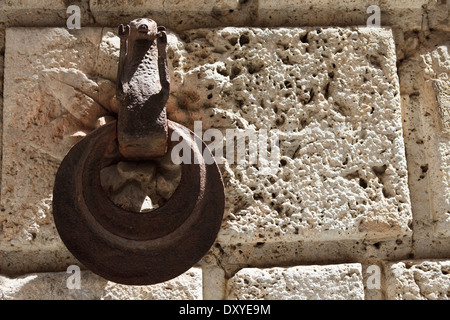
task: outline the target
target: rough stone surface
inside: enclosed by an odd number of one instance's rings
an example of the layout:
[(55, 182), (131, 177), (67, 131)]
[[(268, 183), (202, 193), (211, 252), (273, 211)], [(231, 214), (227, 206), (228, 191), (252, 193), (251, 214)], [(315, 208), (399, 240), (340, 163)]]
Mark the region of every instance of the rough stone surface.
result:
[(203, 272), (203, 299), (208, 300), (221, 300), (226, 299), (226, 278), (225, 273), (223, 269), (215, 265), (207, 265), (202, 268)]
[(412, 255), (412, 244), (411, 239), (407, 237), (408, 241), (399, 239), (387, 241), (367, 240), (346, 240), (319, 242), (309, 241), (288, 242), (242, 243), (228, 245), (224, 244), (222, 245), (216, 244), (211, 253), (217, 256), (227, 275), (230, 276), (242, 268), (245, 268), (249, 266), (261, 268), (274, 267), (282, 265), (313, 264), (321, 264), (346, 263), (349, 261), (361, 261), (375, 263), (380, 260), (385, 260), (396, 261)]
[(450, 57), (448, 48), (449, 42), (445, 45), (439, 46), (429, 53), (421, 57), (424, 64), (423, 85), (420, 89), (422, 100), (421, 106), (422, 110), (422, 123), (425, 136), (426, 146), (429, 151), (427, 154), (428, 162), (428, 169), (427, 173), (430, 184), (432, 213), (432, 218), (435, 223), (435, 231), (438, 236), (450, 236), (450, 202), (448, 197), (450, 194), (450, 129)]
[(112, 201), (119, 206), (127, 210), (137, 212), (147, 212), (157, 208), (163, 206), (171, 196), (178, 185), (181, 178), (181, 166), (173, 164), (170, 157), (171, 153), (171, 149), (169, 149), (166, 155), (158, 160), (141, 162), (137, 163), (123, 161), (103, 169), (100, 174), (102, 186)]
[(109, 21), (117, 21), (117, 25), (120, 23), (127, 23), (134, 19), (142, 17), (152, 17), (152, 19), (161, 23), (167, 22), (164, 16), (164, 0), (150, 1), (135, 1), (131, 0), (123, 1), (108, 1), (94, 0), (90, 2), (90, 11), (95, 18), (95, 22), (103, 25), (111, 23)]
[(61, 243), (54, 227), (51, 213), (52, 191), (54, 177), (60, 161), (73, 144), (98, 125), (97, 119), (110, 113), (106, 106), (114, 90), (113, 84), (101, 77), (102, 70), (97, 68), (97, 61), (102, 57), (98, 53), (98, 45), (102, 35), (102, 29), (85, 29), (71, 33), (66, 29), (19, 29), (7, 29), (6, 38), (4, 96), (3, 164), (1, 197), (3, 210), (0, 214), (2, 229), (0, 237), (0, 246), (2, 250), (20, 250), (26, 248), (33, 250), (45, 248), (50, 250), (61, 248)]
[(119, 0), (102, 1), (98, 0), (81, 0), (69, 2), (60, 0), (23, 0), (19, 1), (6, 1), (0, 13), (0, 22), (8, 27), (17, 26), (54, 26), (65, 27), (66, 21), (70, 14), (66, 12), (68, 6), (74, 4), (80, 7), (82, 27), (91, 26), (115, 26), (143, 16), (150, 17), (159, 23), (178, 31), (194, 28), (207, 27), (244, 26), (268, 26), (272, 27), (287, 26), (335, 26), (366, 25), (367, 20), (371, 14), (367, 12), (367, 8), (372, 5), (376, 5), (380, 7), (382, 25), (388, 25), (405, 30), (423, 30), (429, 28), (444, 30), (449, 30), (448, 15), (448, 2), (437, 0), (406, 0), (396, 1), (368, 0), (345, 0), (337, 3), (333, 0), (309, 1), (280, 0), (275, 2), (270, 0), (217, 0), (213, 1), (195, 0), (185, 1), (175, 0), (141, 1), (129, 0), (125, 1)]
[(450, 189), (449, 167), (450, 163), (449, 99), (450, 93), (450, 71), (448, 45), (448, 38), (444, 33), (436, 32), (420, 40), (422, 44), (420, 48), (401, 63), (399, 71), (404, 119), (405, 142), (408, 165), (411, 200), (414, 213), (414, 249), (416, 257), (430, 257), (430, 250), (434, 250), (436, 257), (447, 257), (450, 253), (448, 245), (450, 234), (450, 205), (449, 201)]
[(224, 164), (227, 201), (227, 216), (219, 236), (219, 241), (225, 243), (312, 240), (323, 240), (370, 238), (394, 238), (408, 234), (411, 217), (402, 132), (398, 80), (395, 71), (395, 51), (391, 32), (387, 30), (325, 28), (321, 29), (267, 29), (226, 28), (217, 30), (194, 30), (182, 33), (171, 58), (177, 83), (168, 111), (168, 116), (192, 128), (194, 120), (202, 120), (204, 130), (211, 128), (247, 130), (256, 134), (261, 130), (277, 129), (281, 156), (275, 175), (263, 175), (259, 164), (246, 163)]
[[(169, 118), (192, 128), (195, 120), (202, 120), (203, 132), (209, 128), (245, 130), (255, 133), (265, 129), (278, 129), (280, 157), (277, 161), (274, 174), (264, 174), (261, 163), (253, 164), (248, 159), (239, 163), (225, 162), (222, 166), (227, 196), (226, 215), (218, 240), (222, 244), (311, 241), (328, 241), (358, 239), (388, 240), (410, 235), (411, 215), (400, 117), (399, 94), (392, 34), (388, 29), (347, 28), (291, 29), (225, 28), (214, 30), (201, 29), (170, 36), (168, 52), (171, 63), (172, 94), (167, 108)], [(7, 33), (4, 134), (4, 164), (2, 187), (2, 250), (57, 250), (62, 247), (51, 220), (51, 199), (53, 180), (59, 162), (74, 143), (113, 114), (111, 99), (114, 91), (114, 61), (117, 57), (118, 42), (111, 29), (86, 28), (72, 33), (64, 29), (9, 29)], [(177, 185), (169, 180), (161, 181), (160, 193), (169, 193)], [(124, 194), (137, 193), (132, 187), (120, 189)], [(145, 205), (140, 201), (137, 209), (150, 209), (154, 203)], [(145, 200), (143, 194), (135, 199)], [(24, 41), (31, 45), (23, 48)]]
[[(15, 251), (25, 248), (29, 250), (61, 250), (61, 244), (54, 228), (51, 213), (52, 189), (54, 177), (59, 163), (73, 144), (96, 127), (112, 119), (115, 111), (112, 100), (115, 90), (114, 80), (116, 76), (119, 40), (110, 29), (86, 28), (81, 31), (70, 32), (65, 29), (9, 29), (6, 71), (9, 80), (5, 82), (6, 91), (5, 95), (6, 103), (4, 122), (7, 127), (4, 131), (5, 146), (2, 153), (8, 160), (3, 162), (2, 204), (4, 209), (0, 215), (3, 231), (0, 237), (0, 250)], [(134, 211), (147, 211), (162, 205), (176, 188), (180, 177), (180, 168), (171, 164), (169, 156), (158, 162), (134, 165), (123, 163), (104, 169), (110, 175), (102, 175), (105, 189), (116, 203)], [(24, 47), (26, 41), (31, 47)], [(34, 183), (27, 183), (31, 177)], [(124, 185), (125, 180), (131, 182)], [(33, 61), (31, 69), (29, 62)]]
[[(303, 297), (336, 294), (335, 287), (343, 288), (334, 298), (352, 292), (365, 299), (449, 299), (448, 259), (450, 255), (448, 161), (450, 135), (448, 46), (449, 18), (449, 1), (434, 0), (370, 1), (363, 0), (279, 1), (256, 0), (242, 1), (186, 1), (52, 0), (5, 0), (0, 11), (0, 108), (5, 101), (0, 124), (4, 145), (0, 219), (0, 298), (109, 299), (223, 299), (228, 297), (226, 279), (243, 295), (258, 292), (280, 297), (293, 295), (271, 278), (304, 278), (338, 284), (312, 290), (299, 286), (298, 295)], [(192, 128), (194, 120), (203, 120), (203, 130), (219, 126), (223, 133), (228, 127), (255, 132), (265, 127), (279, 129), (280, 144), (281, 158), (275, 175), (261, 174), (261, 165), (224, 163), (221, 167), (227, 186), (227, 214), (218, 242), (199, 264), (202, 269), (201, 280), (197, 268), (193, 278), (167, 287), (127, 287), (108, 282), (88, 272), (82, 272), (83, 290), (66, 290), (66, 265), (79, 264), (61, 243), (51, 222), (51, 190), (56, 168), (71, 145), (94, 128), (111, 120), (115, 110), (112, 101), (117, 70), (119, 40), (116, 35), (117, 25), (142, 16), (150, 17), (174, 32), (169, 32), (169, 51), (172, 78), (169, 117)], [(176, 185), (176, 168), (168, 164), (157, 178), (154, 162), (133, 168), (127, 163), (106, 169), (103, 174), (104, 186), (117, 204), (139, 211), (146, 211), (162, 204)], [(370, 13), (365, 11), (370, 4), (381, 8), (381, 25), (392, 27), (392, 34), (384, 29), (338, 28), (334, 26), (365, 25)], [(80, 6), (82, 30), (65, 30), (68, 4)], [(402, 122), (408, 174), (408, 185), (402, 171), (401, 135), (383, 130), (400, 124), (399, 118)], [(370, 289), (368, 268), (375, 265), (382, 267), (382, 289)], [(412, 203), (402, 203), (401, 191), (389, 199), (389, 190), (403, 190), (408, 187)], [(398, 68), (402, 109), (400, 118), (395, 84), (396, 63)], [(274, 267), (320, 263), (316, 273), (303, 267), (266, 269)], [(5, 28), (14, 27), (42, 27), (59, 26), (65, 29), (7, 29), (5, 62)], [(386, 110), (385, 118), (364, 106), (373, 104)], [(362, 263), (354, 273), (345, 271), (348, 261)], [(262, 280), (252, 288), (238, 279)], [(247, 28), (187, 30), (240, 25)], [(261, 29), (248, 27), (296, 27), (292, 29)], [(326, 199), (332, 199), (333, 213), (326, 207)], [(442, 260), (404, 260), (411, 257)], [(355, 284), (353, 292), (345, 287), (350, 282)], [(380, 145), (390, 152), (377, 152)], [(347, 201), (347, 211), (338, 205)], [(343, 160), (341, 169), (332, 166)], [(372, 153), (363, 153), (376, 145)]]
[(128, 23), (130, 20), (142, 17), (150, 17), (158, 23), (177, 30), (195, 28), (205, 25), (212, 27), (223, 25), (230, 25), (240, 24), (244, 21), (248, 21), (251, 13), (248, 8), (254, 6), (235, 0), (220, 0), (210, 1), (198, 0), (186, 1), (174, 0), (142, 1), (103, 1), (95, 0), (89, 2), (89, 13), (95, 22), (95, 25), (110, 26), (112, 21), (119, 23)]
[(287, 268), (280, 268), (262, 269), (250, 268), (242, 269), (231, 278), (228, 282), (228, 299), (254, 300), (258, 299), (279, 300), (364, 300), (364, 289), (360, 264), (342, 264), (344, 265), (310, 266), (302, 266)]
[(311, 0), (299, 2), (294, 0), (287, 0), (275, 2), (268, 0), (259, 0), (258, 12), (259, 23), (270, 26), (285, 25), (285, 26), (296, 25), (366, 25), (368, 19), (373, 12), (367, 13), (367, 7), (375, 5), (380, 8), (381, 25), (397, 25), (401, 23), (402, 27), (407, 29), (420, 28), (422, 24), (422, 20), (423, 6), (433, 1), (425, 0), (415, 0), (411, 1), (407, 0), (391, 2), (387, 2), (378, 0), (365, 0), (361, 1), (349, 0), (336, 2)]
[(450, 260), (409, 260), (391, 263), (386, 263), (385, 267), (386, 271), (386, 299), (393, 300), (450, 300)]
[(67, 12), (67, 8), (71, 5), (77, 5), (80, 10), (80, 14), (81, 26), (85, 26), (93, 23), (94, 21), (90, 13), (89, 4), (90, 0), (81, 0), (68, 2), (63, 0), (24, 0), (14, 1), (6, 0), (2, 2), (2, 11), (0, 14), (0, 23), (2, 22), (8, 26), (27, 26), (32, 27), (39, 26), (55, 26), (66, 27), (66, 20), (71, 16), (73, 12)]
[(197, 268), (193, 268), (178, 277), (166, 282), (150, 286), (128, 286), (115, 283), (106, 280), (88, 271), (81, 271), (80, 276), (80, 289), (72, 288), (75, 283), (73, 272), (43, 273), (29, 274), (15, 278), (11, 278), (0, 276), (0, 300), (193, 300), (202, 299), (202, 292), (201, 288), (202, 278), (201, 270)]

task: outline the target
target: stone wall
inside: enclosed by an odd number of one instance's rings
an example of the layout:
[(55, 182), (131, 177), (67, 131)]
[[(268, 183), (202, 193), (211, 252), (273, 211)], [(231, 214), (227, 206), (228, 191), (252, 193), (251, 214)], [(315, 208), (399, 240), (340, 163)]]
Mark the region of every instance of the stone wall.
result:
[[(448, 1), (419, 0), (409, 1), (288, 1), (243, 0), (211, 1), (29, 1), (3, 1), (0, 19), (0, 104), (2, 108), (0, 246), (0, 299), (448, 299), (450, 295), (450, 103), (450, 78)], [(85, 135), (110, 119), (116, 78), (119, 43), (117, 25), (138, 17), (149, 17), (168, 28), (171, 92), (167, 106), (168, 118), (194, 130), (194, 121), (202, 120), (202, 131), (214, 128), (222, 132), (231, 129), (257, 134), (263, 130), (276, 133), (279, 140), (279, 156), (275, 170), (268, 174), (248, 159), (234, 164), (224, 157), (220, 167), (225, 182), (226, 208), (221, 230), (213, 247), (199, 263), (178, 278), (153, 286), (124, 286), (107, 281), (85, 269), (66, 249), (55, 229), (51, 209), (53, 184), (57, 167), (68, 150)], [(162, 198), (171, 179), (155, 173), (155, 168), (144, 163), (137, 166), (124, 163), (105, 171), (105, 179), (115, 191), (116, 201), (134, 202), (139, 195), (158, 191)], [(67, 7), (73, 4), (81, 9), (81, 29), (66, 29)], [(66, 269), (74, 264), (81, 267), (81, 289), (68, 289)], [(381, 28), (366, 28), (369, 5), (380, 6)]]

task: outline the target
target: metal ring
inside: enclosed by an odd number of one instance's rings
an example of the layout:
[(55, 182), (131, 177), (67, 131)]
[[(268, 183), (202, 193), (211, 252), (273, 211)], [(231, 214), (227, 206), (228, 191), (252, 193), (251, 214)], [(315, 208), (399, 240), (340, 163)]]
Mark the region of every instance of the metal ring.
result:
[(216, 163), (206, 164), (203, 158), (204, 152), (211, 156), (210, 152), (203, 141), (199, 149), (197, 138), (192, 131), (177, 123), (168, 120), (169, 134), (175, 132), (188, 144), (193, 156), (200, 160), (198, 164), (181, 164), (182, 168), (181, 180), (173, 195), (164, 206), (146, 213), (130, 212), (115, 205), (107, 196), (100, 183), (100, 169), (123, 159), (117, 148), (117, 123), (113, 121), (93, 131), (75, 145), (64, 158), (58, 170), (54, 184), (53, 214), (56, 227), (64, 243), (71, 253), (86, 267), (95, 273), (109, 280), (119, 283), (133, 285), (145, 285), (159, 283), (173, 278), (185, 272), (201, 259), (214, 243), (222, 221), (225, 203), (224, 189), (221, 175)]

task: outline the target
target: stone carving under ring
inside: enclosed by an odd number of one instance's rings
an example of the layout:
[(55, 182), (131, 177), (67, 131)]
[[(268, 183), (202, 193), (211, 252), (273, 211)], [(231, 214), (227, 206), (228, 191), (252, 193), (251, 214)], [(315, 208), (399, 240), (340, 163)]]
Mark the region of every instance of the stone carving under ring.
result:
[(90, 133), (72, 148), (62, 162), (56, 176), (54, 188), (53, 213), (56, 226), (63, 241), (71, 253), (91, 271), (109, 280), (119, 283), (131, 285), (146, 285), (162, 282), (173, 278), (185, 272), (201, 259), (214, 242), (220, 227), (223, 215), (225, 198), (221, 175), (216, 163), (206, 164), (202, 155), (210, 152), (204, 143), (199, 144), (193, 132), (181, 125), (168, 120), (169, 134), (176, 132), (189, 146), (193, 156), (200, 160), (198, 164), (182, 164), (182, 171), (180, 183), (172, 196), (165, 205), (153, 211), (142, 213), (127, 211), (115, 205), (107, 196), (100, 183), (100, 169), (124, 159), (118, 151), (117, 138), (117, 122), (113, 121)]

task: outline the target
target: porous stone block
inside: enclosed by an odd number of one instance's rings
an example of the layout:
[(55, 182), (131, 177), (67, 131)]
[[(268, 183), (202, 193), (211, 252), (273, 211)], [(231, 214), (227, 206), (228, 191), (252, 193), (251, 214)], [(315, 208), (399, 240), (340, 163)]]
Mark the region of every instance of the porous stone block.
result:
[(80, 8), (82, 27), (91, 26), (113, 26), (118, 23), (126, 23), (131, 19), (143, 17), (149, 17), (174, 30), (185, 30), (189, 28), (236, 26), (268, 26), (272, 27), (287, 26), (335, 26), (366, 25), (367, 19), (374, 13), (367, 8), (375, 5), (380, 8), (380, 17), (382, 25), (391, 26), (405, 30), (426, 30), (427, 28), (449, 30), (448, 17), (448, 2), (435, 0), (410, 0), (392, 1), (370, 0), (347, 0), (343, 1), (325, 0), (317, 1), (309, 0), (305, 1), (285, 0), (276, 1), (266, 0), (251, 1), (229, 0), (217, 0), (213, 1), (197, 0), (182, 1), (178, 0), (159, 0), (155, 1), (133, 0), (81, 0), (69, 2), (60, 0), (22, 0), (18, 1), (5, 1), (0, 14), (0, 23), (4, 23), (5, 27), (22, 26), (65, 26), (67, 18), (71, 15), (67, 11), (67, 6), (76, 5)]
[[(426, 143), (428, 148), (429, 172), (429, 177), (432, 199), (432, 208), (435, 210), (432, 213), (432, 218), (435, 223), (435, 231), (437, 235), (442, 236), (450, 237), (450, 203), (449, 199), (450, 191), (450, 172), (448, 169), (450, 166), (450, 56), (447, 44), (438, 47), (424, 57), (425, 67), (425, 78), (426, 86), (421, 87), (424, 103), (423, 108), (432, 107), (428, 117), (425, 110), (423, 121), (428, 138)], [(427, 92), (427, 88), (430, 84), (434, 90)], [(439, 128), (445, 134), (443, 135), (439, 132)]]
[(191, 0), (187, 1), (179, 0), (166, 0), (164, 3), (164, 9), (167, 19), (168, 26), (172, 29), (177, 30), (182, 30), (207, 27), (211, 28), (230, 25), (241, 25), (245, 21), (250, 21), (251, 11), (248, 10), (250, 4), (243, 3), (243, 1), (235, 0), (215, 0), (211, 1), (199, 0)]
[(330, 26), (367, 25), (367, 20), (375, 13), (374, 9), (368, 9), (372, 6), (377, 6), (379, 10), (379, 21), (381, 25), (397, 26), (405, 30), (416, 29), (420, 29), (423, 23), (424, 7), (433, 5), (435, 1), (425, 0), (415, 0), (411, 1), (407, 0), (387, 2), (378, 0), (353, 0), (335, 1), (329, 0), (319, 1), (309, 0), (305, 1), (285, 0), (278, 1), (264, 0), (259, 0), (258, 5), (258, 17), (257, 24), (267, 26), (304, 26), (311, 25)]
[(3, 129), (3, 162), (1, 195), (2, 207), (0, 218), (2, 229), (0, 237), (0, 250), (17, 251), (26, 248), (35, 252), (39, 250), (61, 250), (61, 242), (54, 227), (51, 211), (53, 181), (60, 162), (72, 145), (97, 126), (98, 118), (109, 113), (107, 109), (108, 101), (114, 93), (115, 85), (106, 78), (111, 77), (110, 69), (101, 66), (112, 64), (101, 62), (111, 42), (105, 41), (99, 46), (102, 39), (102, 28), (85, 28), (81, 30), (24, 28), (7, 29), (6, 34)]
[(0, 276), (0, 300), (193, 300), (202, 299), (202, 288), (201, 290), (202, 277), (201, 270), (197, 268), (192, 268), (181, 275), (171, 280), (162, 283), (149, 286), (130, 286), (114, 283), (106, 280), (88, 271), (81, 271), (77, 279), (73, 270), (67, 272), (43, 273), (29, 274), (15, 278), (11, 278)]
[(97, 24), (108, 26), (112, 26), (110, 21), (115, 21), (117, 25), (120, 23), (128, 23), (130, 20), (145, 17), (151, 18), (159, 23), (164, 24), (167, 22), (164, 12), (164, 0), (148, 1), (142, 1), (128, 0), (124, 1), (110, 0), (106, 1), (98, 0), (90, 0), (89, 5), (90, 11)]
[(180, 11), (201, 12), (209, 12), (231, 10), (237, 9), (239, 4), (239, 0), (215, 0), (211, 1), (199, 0), (191, 0), (187, 1), (179, 0), (164, 0), (164, 9), (168, 12)]
[(62, 0), (20, 0), (16, 1), (2, 1), (2, 10), (0, 14), (0, 22), (4, 23), (6, 27), (22, 26), (33, 27), (51, 27), (49, 26), (61, 27), (66, 26), (67, 20), (74, 12), (73, 10), (68, 10), (69, 5), (76, 5), (79, 11), (80, 27), (86, 26), (93, 22), (92, 16), (89, 9), (89, 0), (74, 1), (70, 2)]
[[(202, 120), (203, 131), (212, 128), (221, 129), (224, 137), (228, 128), (258, 135), (263, 130), (278, 137), (280, 156), (272, 174), (263, 174), (263, 162), (252, 163), (249, 157), (239, 163), (237, 159), (223, 163), (227, 199), (226, 216), (217, 240), (222, 244), (259, 243), (285, 241), (325, 241), (351, 239), (392, 239), (410, 234), (411, 215), (401, 120), (399, 88), (395, 64), (395, 50), (391, 31), (387, 29), (353, 28), (275, 28), (271, 29), (249, 28), (225, 28), (214, 30), (191, 30), (179, 34), (180, 40), (178, 47), (170, 53), (176, 87), (168, 106), (168, 116), (192, 128), (196, 120)], [(248, 154), (256, 143), (249, 138)], [(225, 138), (224, 145), (232, 140)]]
[(221, 300), (226, 299), (226, 278), (225, 271), (220, 267), (213, 265), (207, 265), (202, 267), (203, 277), (203, 299), (208, 300)]
[(386, 299), (393, 300), (450, 300), (450, 260), (407, 260), (398, 262), (386, 263), (384, 268), (386, 276)]
[[(169, 35), (168, 53), (171, 76), (171, 96), (167, 105), (168, 118), (195, 130), (195, 121), (201, 120), (200, 134), (211, 128), (223, 133), (223, 157), (217, 156), (225, 180), (226, 208), (224, 221), (218, 239), (220, 245), (334, 241), (364, 239), (373, 241), (392, 240), (410, 235), (411, 215), (401, 122), (398, 79), (396, 73), (394, 43), (390, 29), (346, 28), (224, 28), (191, 30)], [(18, 29), (7, 29), (5, 63), (4, 146), (3, 178), (1, 194), (4, 211), (0, 212), (0, 219), (3, 229), (0, 246), (3, 251), (64, 250), (53, 225), (51, 210), (53, 180), (60, 161), (73, 144), (99, 125), (105, 117), (111, 114), (119, 41), (113, 29), (88, 28), (72, 31), (65, 29)], [(226, 135), (227, 129), (257, 135), (265, 131), (269, 137), (276, 137), (280, 144), (261, 145), (248, 137), (244, 154), (255, 150), (280, 157), (270, 157), (270, 171), (265, 171), (267, 163), (229, 157), (227, 149), (235, 137)]]
[(219, 0), (210, 1), (200, 0), (181, 1), (177, 0), (139, 1), (132, 0), (122, 1), (115, 0), (107, 1), (94, 0), (90, 2), (90, 13), (92, 13), (96, 23), (106, 26), (111, 26), (111, 21), (115, 21), (118, 23), (127, 23), (133, 19), (145, 17), (151, 18), (159, 24), (163, 25), (173, 30), (184, 30), (192, 28), (197, 28), (205, 26), (214, 27), (233, 24), (242, 19), (248, 19), (248, 11), (240, 12), (243, 7), (238, 0), (229, 0), (225, 1)]
[(267, 269), (245, 268), (236, 273), (232, 278), (228, 280), (228, 299), (257, 300), (263, 300), (261, 299), (274, 300), (364, 300), (364, 289), (362, 273), (360, 264), (343, 264), (341, 265), (325, 265), (301, 266), (286, 268), (273, 268)]
[(448, 242), (450, 235), (450, 174), (448, 169), (450, 165), (450, 63), (450, 57), (447, 42), (443, 41), (442, 34), (438, 33), (437, 37), (424, 44), (424, 48), (403, 62), (399, 70), (402, 90), (403, 107), (405, 111), (405, 132), (407, 152), (409, 163), (411, 198), (415, 210), (414, 231), (416, 252), (419, 256), (428, 256), (432, 246), (439, 250), (442, 258), (448, 256), (450, 248)]

